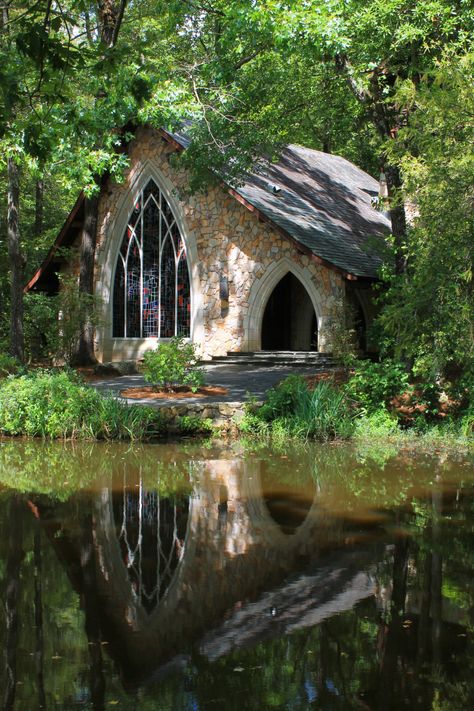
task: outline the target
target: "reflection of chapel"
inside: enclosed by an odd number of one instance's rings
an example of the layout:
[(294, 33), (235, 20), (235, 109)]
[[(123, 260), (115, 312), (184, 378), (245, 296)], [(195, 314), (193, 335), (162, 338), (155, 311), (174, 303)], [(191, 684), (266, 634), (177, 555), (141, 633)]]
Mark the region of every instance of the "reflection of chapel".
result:
[[(361, 347), (367, 348), (363, 333), (373, 316), (371, 292), (381, 264), (380, 252), (384, 236), (390, 231), (387, 217), (372, 208), (371, 200), (377, 196), (378, 182), (343, 158), (293, 145), (285, 148), (279, 162), (247, 178), (243, 185), (233, 190), (223, 182), (202, 193), (189, 194), (187, 173), (169, 158), (187, 147), (186, 137), (149, 128), (139, 128), (128, 148), (130, 163), (123, 185), (107, 180), (101, 189), (95, 263), (95, 293), (101, 297), (102, 311), (101, 325), (97, 331), (97, 356), (99, 360), (125, 360), (138, 358), (158, 340), (181, 334), (197, 343), (204, 358), (238, 351), (275, 350), (330, 352), (333, 326), (348, 303), (357, 320)], [(83, 199), (81, 195), (42, 266), (29, 282), (29, 288), (54, 293), (58, 287), (57, 271), (73, 268), (58, 247), (79, 248), (83, 216)]]

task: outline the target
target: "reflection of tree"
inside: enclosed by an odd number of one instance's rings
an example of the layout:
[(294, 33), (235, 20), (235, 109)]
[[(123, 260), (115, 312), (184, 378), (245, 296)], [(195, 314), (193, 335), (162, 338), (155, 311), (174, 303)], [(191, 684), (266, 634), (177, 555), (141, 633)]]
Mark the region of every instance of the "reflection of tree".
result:
[(434, 664), (439, 665), (441, 661), (442, 608), (442, 582), (443, 578), (442, 563), (442, 556), (439, 550), (440, 537), (441, 533), (440, 526), (440, 519), (442, 515), (443, 496), (439, 484), (432, 489), (432, 523), (431, 527), (433, 540), (432, 567), (431, 576), (432, 609), (433, 625), (432, 633), (433, 659)]
[(64, 501), (77, 492), (94, 484), (109, 483), (111, 476), (121, 479), (125, 470), (130, 477), (139, 472), (145, 484), (152, 488), (159, 488), (161, 484), (167, 490), (178, 490), (186, 484), (189, 489), (189, 469), (194, 456), (199, 461), (203, 455), (203, 450), (196, 445), (188, 451), (175, 445), (160, 446), (160, 457), (157, 456), (156, 445), (146, 445), (118, 443), (106, 443), (33, 441), (3, 441), (0, 450), (0, 484), (16, 491), (47, 495), (55, 500)]
[[(322, 584), (331, 601), (329, 577), (339, 555), (333, 549), (343, 544), (358, 551), (360, 532), (369, 563), (358, 562), (356, 570), (371, 570), (380, 593), (311, 627), (284, 626), (285, 588), (299, 623), (304, 617), (293, 579), (282, 567), (282, 551), (259, 548), (260, 540), (229, 558), (218, 548), (246, 506), (239, 499), (240, 476), (250, 473), (232, 460), (232, 476), (226, 481), (224, 462), (217, 479), (213, 468), (201, 469), (199, 486), (202, 530), (209, 524), (204, 553), (196, 562), (199, 575), (189, 576), (185, 604), (166, 631), (161, 623), (156, 628), (157, 653), (151, 639), (147, 657), (126, 644), (113, 623), (126, 616), (111, 588), (106, 588), (100, 572), (103, 565), (97, 501), (104, 503), (104, 490), (67, 496), (67, 501), (35, 495), (30, 508), (3, 492), (0, 504), (5, 529), (0, 539), (0, 594), (5, 604), (8, 598), (10, 618), (2, 616), (6, 652), (17, 671), (16, 711), (29, 711), (34, 701), (68, 709), (82, 704), (100, 709), (117, 699), (125, 708), (131, 706), (112, 663), (127, 673), (133, 664), (149, 676), (140, 691), (140, 709), (224, 708), (228, 711), (279, 708), (306, 711), (310, 708), (387, 710), (398, 704), (423, 711), (432, 707), (452, 711), (471, 708), (474, 695), (474, 666), (469, 637), (474, 627), (473, 547), (474, 486), (460, 483), (457, 492), (442, 491), (442, 480), (431, 486), (434, 458), (426, 458), (417, 469), (406, 455), (390, 459), (383, 468), (361, 462), (352, 448), (310, 448), (295, 459), (288, 449), (274, 454), (266, 488), (271, 491), (273, 477), (279, 492), (290, 486), (293, 470), (303, 493), (308, 479), (319, 505), (308, 534), (318, 572), (329, 566)], [(163, 551), (173, 551), (174, 509), (187, 497), (197, 470), (206, 454), (196, 449), (177, 453), (176, 449), (118, 447), (94, 446), (88, 455), (61, 446), (51, 460), (56, 468), (48, 479), (44, 470), (40, 482), (54, 489), (54, 477), (62, 475), (70, 481), (88, 463), (103, 476), (109, 491), (102, 509), (114, 546), (124, 507), (136, 522), (141, 484), (144, 507), (157, 518), (158, 501), (166, 501), (168, 532), (163, 532)], [(200, 646), (205, 625), (226, 623), (252, 604), (256, 610), (247, 617), (248, 629), (257, 630), (251, 646), (239, 648), (213, 661), (191, 648), (193, 640)], [(116, 499), (124, 502), (122, 483), (126, 472), (129, 497), (121, 510), (114, 506), (116, 520), (108, 523), (111, 485)], [(323, 602), (312, 586), (305, 598), (318, 610)], [(130, 584), (117, 551), (121, 582), (129, 595)], [(263, 568), (269, 573), (258, 591), (256, 580)], [(235, 536), (244, 537), (253, 531), (249, 526), (235, 530)], [(299, 575), (307, 560), (290, 561)], [(183, 581), (181, 575), (164, 605), (164, 609)], [(178, 539), (181, 539), (179, 517), (186, 514), (176, 508)], [(252, 459), (272, 456), (269, 450), (252, 455)], [(15, 642), (15, 615), (22, 623)], [(147, 529), (156, 543), (156, 524)], [(175, 629), (182, 623), (186, 629), (180, 638)], [(138, 629), (126, 620), (132, 638)], [(380, 516), (364, 519), (364, 509)], [(436, 469), (445, 478), (450, 466)], [(216, 567), (223, 570), (222, 577), (212, 574)], [(230, 605), (221, 606), (225, 594)], [(15, 534), (18, 520), (22, 535)], [(144, 614), (145, 626), (152, 617)], [(49, 450), (38, 448), (47, 458)]]
[(34, 578), (35, 582), (34, 587), (34, 610), (36, 641), (36, 673), (38, 692), (38, 704), (40, 709), (46, 709), (46, 700), (44, 682), (44, 639), (43, 616), (42, 566), (42, 561), (41, 538), (40, 531), (36, 530), (34, 536)]
[(82, 577), (82, 598), (84, 602), (85, 627), (88, 643), (88, 649), (90, 657), (90, 696), (94, 711), (102, 711), (105, 706), (105, 679), (103, 669), (100, 622), (100, 614), (97, 594), (95, 548), (94, 550), (92, 517), (87, 515), (82, 518), (81, 525), (80, 552), (80, 561)]
[(19, 633), (18, 618), (19, 612), (18, 608), (20, 589), (20, 571), (23, 558), (23, 522), (21, 514), (21, 500), (17, 497), (11, 497), (8, 530), (8, 545), (6, 567), (6, 585), (5, 600), (6, 636), (4, 653), (5, 657), (5, 675), (6, 683), (3, 700), (3, 708), (8, 711), (14, 708), (16, 686), (17, 654), (18, 639)]
[(407, 581), (409, 546), (409, 539), (404, 537), (395, 541), (393, 560), (391, 608), (390, 609), (390, 622), (381, 624), (379, 643), (380, 659), (379, 703), (381, 708), (391, 709), (399, 706), (399, 702), (403, 695), (403, 676), (399, 672), (399, 663), (404, 664), (400, 654), (403, 637), (403, 626), (407, 589)]

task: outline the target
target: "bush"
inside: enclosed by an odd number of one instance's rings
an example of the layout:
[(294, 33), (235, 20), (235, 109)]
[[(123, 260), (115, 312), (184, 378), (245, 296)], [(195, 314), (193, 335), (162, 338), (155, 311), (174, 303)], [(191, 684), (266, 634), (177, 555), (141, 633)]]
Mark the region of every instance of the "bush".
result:
[(290, 375), (279, 383), (276, 387), (270, 389), (266, 394), (266, 401), (258, 411), (259, 418), (266, 421), (272, 421), (278, 418), (293, 414), (298, 402), (308, 391), (308, 385), (302, 376), (296, 375)]
[(13, 357), (9, 355), (4, 353), (0, 353), (0, 378), (17, 373), (21, 367), (21, 364)]
[(156, 350), (146, 352), (144, 356), (143, 371), (145, 380), (155, 387), (163, 387), (171, 391), (174, 387), (188, 385), (194, 393), (204, 382), (204, 373), (198, 366), (198, 359), (195, 345), (187, 342), (181, 337), (173, 337), (170, 341), (158, 344)]
[(355, 435), (363, 439), (383, 438), (392, 436), (400, 433), (399, 425), (396, 416), (392, 415), (385, 409), (379, 409), (357, 420), (355, 424)]
[(201, 418), (195, 415), (184, 415), (178, 418), (177, 423), (178, 429), (181, 434), (211, 434), (214, 429), (213, 421), (209, 418)]
[(58, 297), (47, 295), (43, 293), (27, 293), (24, 298), (24, 323), (25, 355), (28, 361), (36, 361), (49, 358), (53, 355), (57, 355), (59, 348)]
[(48, 438), (127, 439), (142, 439), (160, 430), (162, 426), (162, 418), (156, 410), (139, 406), (129, 406), (110, 396), (105, 397), (92, 388), (83, 384), (77, 375), (65, 370), (53, 372), (43, 370), (7, 380), (0, 386), (0, 432), (7, 435), (24, 435)]
[(368, 361), (361, 361), (357, 363), (353, 375), (344, 387), (345, 392), (348, 398), (355, 403), (356, 407), (368, 413), (374, 412), (387, 406), (392, 398), (403, 393), (407, 389), (409, 379), (408, 374), (402, 365), (391, 360), (386, 360), (379, 363)]
[(321, 382), (312, 390), (303, 391), (295, 406), (292, 427), (294, 434), (308, 438), (313, 438), (321, 440), (328, 440), (336, 438), (347, 439), (352, 435), (354, 428), (353, 417), (345, 395), (341, 390), (337, 390), (331, 383)]
[(410, 401), (412, 405), (421, 408), (422, 413), (421, 417), (427, 421), (431, 421), (437, 418), (440, 413), (440, 399), (442, 391), (438, 383), (434, 382), (428, 382), (424, 383), (418, 383), (413, 387), (413, 391), (411, 395)]
[(470, 413), (469, 412), (462, 417), (461, 422), (461, 432), (463, 436), (468, 437), (474, 437), (474, 411)]
[(39, 293), (32, 293), (25, 295), (25, 311), (24, 320), (25, 342), (25, 351), (27, 358), (31, 361), (48, 358), (52, 358), (70, 364), (76, 352), (78, 342), (84, 328), (89, 325), (93, 328), (99, 325), (98, 308), (98, 300), (95, 296), (79, 292), (77, 277), (62, 277), (59, 294), (55, 296), (49, 296)]
[(320, 383), (311, 391), (302, 376), (290, 376), (267, 393), (267, 401), (259, 408), (252, 407), (239, 424), (239, 429), (243, 432), (261, 436), (270, 434), (275, 438), (295, 437), (305, 439), (310, 438), (324, 440), (339, 438), (344, 439), (350, 437), (354, 428), (353, 418), (344, 393), (329, 383)]

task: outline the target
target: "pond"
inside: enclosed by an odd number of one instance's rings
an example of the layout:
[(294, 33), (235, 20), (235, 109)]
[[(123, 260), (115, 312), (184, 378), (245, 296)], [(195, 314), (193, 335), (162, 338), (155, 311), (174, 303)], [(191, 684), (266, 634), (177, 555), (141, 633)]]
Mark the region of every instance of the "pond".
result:
[(468, 709), (474, 705), (474, 460), (467, 455), (398, 451), (392, 448), (321, 445), (268, 447), (263, 445), (190, 443), (135, 446), (0, 441), (0, 632), (4, 653), (0, 663), (0, 699), (5, 710), (115, 708), (168, 711), (302, 709)]

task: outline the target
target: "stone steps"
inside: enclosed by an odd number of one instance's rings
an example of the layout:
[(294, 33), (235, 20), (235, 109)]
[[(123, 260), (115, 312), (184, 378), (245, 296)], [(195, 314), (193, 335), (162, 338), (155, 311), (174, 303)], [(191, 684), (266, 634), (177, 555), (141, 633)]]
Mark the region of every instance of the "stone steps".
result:
[(333, 368), (336, 364), (331, 355), (322, 353), (302, 351), (254, 351), (250, 352), (227, 352), (227, 356), (215, 356), (208, 362), (212, 364), (257, 366), (269, 366), (276, 365), (292, 367), (295, 366), (308, 366), (320, 369)]

